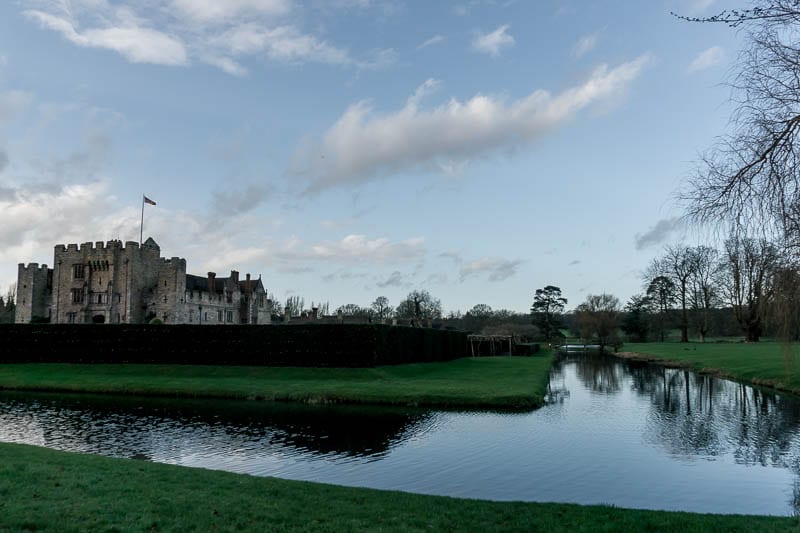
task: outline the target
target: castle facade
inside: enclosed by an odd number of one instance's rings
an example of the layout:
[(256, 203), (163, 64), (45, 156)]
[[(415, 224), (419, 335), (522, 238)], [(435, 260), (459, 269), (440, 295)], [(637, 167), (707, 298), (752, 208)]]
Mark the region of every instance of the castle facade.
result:
[(186, 260), (178, 257), (162, 258), (158, 244), (151, 237), (140, 246), (136, 241), (117, 241), (62, 245), (55, 245), (53, 268), (35, 263), (18, 265), (17, 298), (15, 322), (48, 321), (52, 323), (146, 323), (156, 318), (165, 323), (182, 324), (270, 324), (272, 307), (261, 279), (251, 279), (250, 273), (241, 281), (237, 271), (231, 271), (230, 277), (222, 278), (210, 271), (205, 277), (186, 274)]

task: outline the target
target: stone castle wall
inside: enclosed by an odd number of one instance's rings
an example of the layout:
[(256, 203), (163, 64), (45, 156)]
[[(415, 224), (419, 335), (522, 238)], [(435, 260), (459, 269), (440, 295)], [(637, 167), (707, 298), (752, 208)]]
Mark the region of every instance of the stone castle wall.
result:
[[(217, 280), (217, 285), (210, 283), (206, 291), (195, 290), (187, 291), (186, 260), (178, 257), (160, 258), (160, 248), (151, 238), (144, 243), (114, 241), (54, 246), (54, 269), (32, 263), (27, 267), (20, 263), (18, 274), (18, 300), (15, 322), (28, 324), (34, 317), (49, 317), (53, 323), (144, 323), (155, 317), (167, 323), (182, 324), (238, 324), (242, 322), (241, 307), (242, 295), (238, 282), (238, 272), (232, 271), (230, 278)], [(253, 312), (260, 324), (269, 323), (271, 309), (269, 305), (261, 305)], [(262, 293), (253, 299), (259, 302), (266, 302), (265, 291), (258, 281)]]
[(34, 318), (39, 319), (49, 318), (50, 310), (50, 292), (52, 281), (52, 270), (48, 268), (46, 264), (40, 266), (36, 263), (30, 263), (27, 267), (23, 264), (18, 264), (17, 300), (15, 322), (22, 323), (30, 323)]

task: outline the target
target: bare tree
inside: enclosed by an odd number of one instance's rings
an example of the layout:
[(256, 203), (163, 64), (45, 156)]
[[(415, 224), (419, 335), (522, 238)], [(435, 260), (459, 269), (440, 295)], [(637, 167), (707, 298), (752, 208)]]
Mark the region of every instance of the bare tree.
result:
[(688, 310), (689, 282), (694, 273), (696, 266), (695, 254), (692, 248), (685, 246), (680, 245), (676, 246), (667, 246), (662, 257), (654, 260), (648, 269), (648, 277), (652, 278), (665, 277), (671, 281), (675, 288), (675, 294), (681, 309), (680, 329), (681, 333), (681, 342), (688, 342), (688, 329), (689, 325)]
[(290, 296), (286, 301), (284, 308), (285, 313), (292, 317), (300, 316), (304, 310), (305, 303), (303, 298), (299, 296)]
[(14, 323), (15, 319), (17, 286), (16, 283), (12, 283), (9, 287), (5, 297), (6, 298), (0, 297), (0, 323)]
[(575, 319), (580, 336), (586, 340), (596, 340), (602, 348), (619, 342), (617, 331), (619, 327), (621, 310), (619, 300), (614, 296), (606, 293), (598, 295), (589, 295), (584, 303), (580, 304), (575, 310)]
[(368, 317), (370, 309), (363, 308), (356, 304), (350, 303), (351, 304), (346, 304), (339, 307), (336, 310), (337, 316), (340, 312), (342, 316), (353, 317)]
[(694, 268), (689, 281), (689, 303), (693, 313), (693, 322), (701, 341), (704, 342), (709, 331), (711, 311), (716, 308), (719, 300), (718, 284), (719, 280), (719, 254), (716, 249), (706, 246), (697, 246), (692, 249)]
[(396, 309), (396, 313), (399, 318), (416, 319), (441, 318), (442, 314), (442, 308), (440, 300), (431, 296), (429, 292), (425, 290), (415, 290), (408, 294), (405, 300), (400, 303)]
[(701, 223), (730, 224), (747, 234), (758, 228), (771, 228), (789, 248), (796, 249), (800, 244), (800, 63), (797, 58), (800, 47), (800, 2), (796, 0), (756, 0), (751, 9), (729, 10), (708, 18), (679, 17), (690, 21), (725, 24), (743, 29), (746, 40), (745, 49), (739, 54), (738, 74), (731, 80), (732, 98), (736, 108), (731, 120), (731, 131), (720, 139), (702, 159), (701, 164), (680, 195), (686, 203), (689, 218)]
[(762, 334), (764, 320), (774, 293), (774, 277), (780, 266), (780, 255), (775, 245), (766, 240), (735, 236), (728, 239), (725, 244), (725, 257), (726, 283), (722, 284), (723, 293), (731, 306), (737, 321), (745, 334), (747, 341), (758, 342)]
[(384, 296), (379, 296), (372, 302), (370, 309), (372, 316), (378, 320), (382, 320), (391, 318), (394, 312), (393, 308), (390, 306), (388, 298)]

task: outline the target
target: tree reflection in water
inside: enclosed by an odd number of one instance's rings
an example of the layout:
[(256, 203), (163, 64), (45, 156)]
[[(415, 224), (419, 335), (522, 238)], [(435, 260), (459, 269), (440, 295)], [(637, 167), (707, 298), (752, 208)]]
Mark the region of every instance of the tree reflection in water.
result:
[(156, 457), (171, 459), (189, 454), (201, 454), (228, 448), (233, 454), (243, 450), (287, 454), (302, 451), (321, 456), (380, 457), (398, 443), (423, 432), (431, 421), (431, 413), (425, 410), (359, 407), (319, 406), (257, 402), (172, 400), (140, 398), (116, 398), (110, 403), (107, 398), (90, 396), (4, 393), (0, 395), (0, 436), (4, 440), (27, 442), (59, 449), (143, 459)]
[[(645, 441), (665, 448), (669, 454), (690, 460), (707, 459), (730, 453), (739, 464), (788, 468), (800, 477), (800, 402), (796, 398), (767, 391), (746, 385), (688, 371), (638, 362), (627, 361), (607, 355), (584, 354), (561, 359), (559, 363), (572, 362), (576, 363), (576, 374), (588, 390), (607, 394), (618, 393), (624, 381), (630, 378), (631, 388), (636, 394), (647, 397), (651, 406), (646, 425)], [(790, 502), (796, 513), (800, 515), (800, 478), (794, 485)]]

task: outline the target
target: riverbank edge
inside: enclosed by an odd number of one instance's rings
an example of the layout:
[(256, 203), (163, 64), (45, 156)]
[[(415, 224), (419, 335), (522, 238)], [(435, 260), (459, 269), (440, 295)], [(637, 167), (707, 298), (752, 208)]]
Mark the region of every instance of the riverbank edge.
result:
[(667, 368), (691, 370), (697, 373), (727, 379), (736, 382), (800, 396), (800, 388), (787, 386), (781, 381), (763, 378), (743, 378), (730, 371), (720, 368), (703, 366), (702, 363), (686, 360), (677, 360), (664, 358), (651, 354), (640, 352), (630, 352), (622, 351), (611, 354), (617, 357), (632, 361), (656, 364)]
[(625, 509), (610, 506), (525, 502), (502, 502), (434, 496), (261, 477), (129, 459), (113, 458), (53, 450), (24, 444), (0, 443), (0, 531), (83, 531), (87, 530), (214, 531), (252, 530), (357, 531), (373, 530), (390, 531), (535, 531), (645, 531), (791, 531), (800, 527), (799, 518), (746, 515), (721, 515)]
[[(292, 367), (225, 367), (178, 365), (76, 365), (49, 363), (0, 364), (0, 390), (13, 391), (76, 394), (86, 393), (107, 395), (278, 402), (296, 402), (310, 404), (348, 404), (515, 411), (535, 409), (543, 405), (554, 353), (546, 352), (531, 358), (469, 358), (443, 363), (421, 363), (374, 368), (376, 378), (370, 379), (347, 378), (373, 369), (335, 369)], [(519, 379), (522, 371), (530, 371), (529, 381), (523, 384), (525, 392), (509, 392), (508, 379)], [(512, 366), (508, 375), (481, 371), (493, 365), (493, 362)], [(87, 370), (112, 370), (111, 376), (101, 376), (112, 383), (101, 384), (96, 376), (86, 376)], [(120, 373), (126, 369), (153, 369), (153, 374), (131, 378)], [(290, 372), (299, 378), (260, 380), (252, 375), (286, 374)], [(153, 384), (156, 372), (160, 380), (165, 372), (178, 376), (179, 381), (163, 379), (168, 385)], [(458, 367), (465, 360), (478, 361), (477, 367), (467, 373)], [(207, 381), (192, 381), (192, 374), (200, 369), (208, 371), (201, 377)], [(215, 371), (228, 373), (226, 377), (209, 376)], [(119, 381), (114, 383), (113, 369), (120, 372)], [(3, 375), (2, 370), (14, 368), (13, 375)], [(52, 370), (45, 376), (35, 374), (42, 369)], [(431, 379), (429, 371), (433, 368), (440, 372)], [(226, 378), (239, 383), (232, 386), (224, 383)], [(453, 368), (453, 377), (440, 375)], [(305, 383), (303, 377), (313, 376), (311, 383)], [(404, 372), (410, 373), (407, 377), (396, 377)]]

